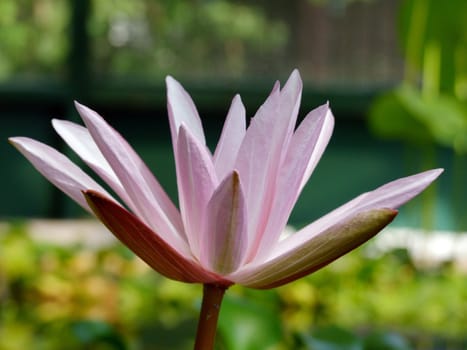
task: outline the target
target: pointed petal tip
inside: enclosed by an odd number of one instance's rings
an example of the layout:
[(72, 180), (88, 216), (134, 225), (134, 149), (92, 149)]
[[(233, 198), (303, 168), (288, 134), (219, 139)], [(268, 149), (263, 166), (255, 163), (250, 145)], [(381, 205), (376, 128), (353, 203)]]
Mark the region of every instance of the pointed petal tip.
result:
[(426, 186), (428, 186), (433, 182), (444, 172), (444, 168), (437, 168), (429, 170), (413, 175), (411, 176), (419, 181), (426, 182)]
[(25, 137), (18, 136), (14, 137), (10, 137), (7, 139), (9, 144), (14, 147), (20, 152), (22, 153), (21, 148), (22, 150), (22, 145), (21, 145), (23, 140), (28, 139)]
[(172, 76), (171, 75), (167, 75), (165, 79), (166, 86), (168, 94), (168, 102), (170, 102), (170, 95), (172, 95), (168, 92), (177, 93), (177, 91), (182, 91), (186, 93), (185, 90), (180, 82)]
[(280, 87), (281, 85), (279, 80), (276, 80), (273, 86), (273, 88), (271, 92), (271, 94), (272, 94), (276, 92), (280, 91)]
[(90, 115), (97, 114), (97, 113), (88, 107), (82, 104), (81, 104), (75, 100), (74, 103), (75, 107), (79, 114), (83, 119), (87, 117), (86, 116)]
[(15, 146), (16, 142), (16, 141), (18, 137), (10, 137), (7, 139), (10, 144), (14, 146)]
[(242, 103), (242, 100), (240, 94), (236, 93), (238, 94), (235, 94), (234, 99), (233, 97), (232, 103)]
[(388, 208), (382, 208), (381, 210), (385, 212), (386, 213), (388, 218), (390, 218), (390, 222), (399, 214), (399, 210), (398, 209)]
[(315, 109), (320, 110), (324, 110), (325, 112), (325, 113), (333, 115), (332, 114), (332, 110), (331, 112), (330, 103), (328, 99), (326, 102), (320, 105)]
[[(182, 121), (179, 126), (177, 132), (179, 136), (179, 138), (181, 137), (186, 138), (189, 133), (191, 137), (192, 136), (186, 124)], [(181, 136), (182, 135), (184, 136)]]
[[(86, 189), (81, 191), (86, 200), (88, 204), (93, 210), (95, 212), (95, 206), (94, 202), (102, 200), (107, 201), (110, 199), (108, 197), (101, 193), (95, 190), (90, 189)], [(118, 202), (112, 201), (116, 203)]]
[(293, 101), (299, 105), (301, 97), (301, 93), (303, 88), (303, 82), (299, 73), (298, 70), (294, 70), (289, 77), (282, 90), (280, 91), (283, 92), (289, 90), (289, 93), (292, 93), (291, 97), (293, 97)]
[(168, 88), (171, 84), (173, 84), (177, 82), (177, 80), (175, 78), (170, 75), (167, 75), (165, 79), (165, 81)]
[(80, 103), (76, 100), (73, 101), (73, 102), (76, 109), (79, 110), (85, 108), (86, 108), (86, 106)]
[(200, 258), (201, 262), (211, 270), (222, 275), (226, 275), (235, 271), (243, 264), (246, 254), (248, 245), (247, 230), (247, 218), (246, 205), (238, 173), (234, 171), (223, 180), (211, 197), (207, 206), (205, 224), (203, 232), (203, 241), (207, 243), (201, 247)]
[(288, 78), (281, 92), (287, 94), (292, 94), (289, 96), (293, 99), (292, 103), (297, 104), (299, 105), (301, 97), (301, 93), (303, 88), (303, 82), (298, 70), (296, 69), (292, 71), (292, 72)]
[(87, 203), (97, 217), (98, 215), (99, 210), (98, 208), (100, 204), (100, 203), (107, 202), (113, 203), (115, 205), (123, 208), (121, 204), (119, 203), (114, 199), (103, 193), (96, 190), (90, 189), (85, 189), (81, 191)]
[(22, 136), (17, 136), (15, 137), (9, 137), (8, 140), (9, 143), (18, 150), (21, 151), (21, 149), (23, 149), (28, 146), (27, 144), (31, 142), (38, 142), (30, 138)]
[(74, 103), (76, 109), (80, 115), (83, 119), (87, 117), (100, 117), (100, 115), (95, 111), (89, 107), (83, 104), (82, 104), (75, 100)]
[(301, 82), (302, 78), (300, 72), (298, 68), (294, 68), (291, 73), (289, 77), (289, 79), (293, 77), (295, 79), (299, 79)]
[(169, 116), (169, 120), (173, 143), (176, 144), (176, 140), (178, 135), (179, 124), (184, 121), (187, 126), (196, 137), (200, 141), (205, 144), (205, 138), (201, 120), (196, 106), (189, 93), (185, 89), (182, 84), (170, 76), (166, 76), (167, 107)]
[(300, 81), (302, 80), (301, 77), (299, 70), (296, 68), (295, 68), (290, 75), (289, 79), (293, 78), (294, 79), (300, 80)]
[(88, 189), (82, 191), (83, 195), (91, 197), (101, 197), (102, 195), (98, 194), (100, 193), (94, 190)]
[(432, 172), (433, 176), (437, 177), (441, 175), (444, 171), (444, 168), (435, 168), (437, 169), (433, 169), (430, 171), (428, 172)]
[(240, 184), (240, 176), (238, 170), (234, 169), (232, 172), (232, 179), (234, 183), (239, 184)]
[(78, 113), (88, 128), (89, 128), (89, 123), (93, 123), (93, 124), (102, 122), (103, 121), (106, 123), (101, 115), (92, 109), (86, 106), (75, 101), (75, 106)]
[(317, 107), (310, 112), (310, 115), (315, 115), (319, 116), (317, 118), (321, 119), (323, 123), (324, 122), (327, 121), (328, 123), (332, 123), (330, 125), (331, 131), (331, 133), (334, 127), (334, 121), (335, 119), (332, 111), (330, 107), (329, 101), (327, 101), (327, 102)]
[(199, 139), (196, 138), (196, 135), (185, 122), (182, 121), (179, 126), (177, 131), (179, 140), (181, 137), (185, 140), (192, 140), (197, 143), (198, 143)]
[(51, 123), (54, 129), (57, 131), (57, 130), (62, 128), (65, 124), (70, 123), (69, 121), (61, 119), (53, 118), (51, 121)]
[(330, 105), (329, 100), (325, 101), (327, 102), (321, 104), (314, 108), (311, 112), (319, 112), (326, 116), (329, 114), (330, 116), (334, 116), (333, 115)]

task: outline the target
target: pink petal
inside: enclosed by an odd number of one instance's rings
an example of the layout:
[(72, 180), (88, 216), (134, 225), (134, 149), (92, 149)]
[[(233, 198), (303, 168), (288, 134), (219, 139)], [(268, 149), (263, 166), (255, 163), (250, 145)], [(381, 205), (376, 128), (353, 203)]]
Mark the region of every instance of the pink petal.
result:
[(205, 270), (192, 260), (191, 256), (183, 256), (176, 250), (135, 216), (122, 207), (114, 203), (98, 193), (91, 191), (86, 191), (85, 195), (89, 205), (98, 217), (119, 240), (128, 247), (151, 267), (166, 277), (183, 282), (196, 283), (215, 283), (227, 286), (233, 283), (219, 276)]
[(223, 275), (235, 271), (242, 263), (247, 251), (247, 237), (246, 233), (247, 225), (247, 214), (242, 190), (238, 174), (234, 172), (224, 180), (216, 190), (213, 195), (207, 206), (204, 234), (202, 240), (200, 255), (200, 260), (203, 265), (214, 271)]
[(416, 196), (432, 183), (445, 170), (441, 169), (434, 169), (420, 173), (393, 181), (380, 187), (375, 191), (368, 193), (362, 204), (362, 210), (366, 210), (370, 208), (380, 207), (397, 208), (404, 204)]
[(376, 209), (368, 211), (361, 212), (336, 223), (329, 227), (318, 235), (291, 250), (264, 263), (244, 268), (228, 277), (236, 283), (249, 287), (263, 289), (277, 287), (295, 280), (311, 273), (321, 268), (367, 241), (392, 221), (398, 212), (391, 209)]
[(228, 173), (232, 171), (238, 152), (246, 131), (245, 108), (242, 103), (240, 96), (238, 94), (233, 100), (224, 125), (221, 136), (216, 148), (213, 159), (218, 178), (223, 179)]
[(244, 190), (247, 203), (248, 213), (248, 232), (250, 248), (248, 254), (253, 257), (256, 251), (258, 242), (257, 233), (263, 231), (266, 224), (266, 214), (270, 208), (268, 207), (272, 202), (273, 193), (272, 188), (276, 180), (277, 170), (277, 166), (280, 161), (281, 154), (278, 145), (273, 144), (275, 138), (273, 131), (273, 123), (269, 123), (265, 116), (277, 116), (279, 92), (277, 87), (273, 91), (265, 103), (261, 106), (256, 115), (252, 120), (239, 151), (235, 166), (240, 175)]
[(299, 192), (299, 194), (306, 184), (318, 163), (327, 146), (332, 134), (334, 126), (334, 118), (327, 102), (326, 104), (319, 107), (309, 113), (306, 118), (299, 127), (296, 132), (294, 144), (290, 146), (289, 153), (294, 153), (293, 148), (299, 148), (304, 143), (307, 137), (302, 134), (306, 134), (309, 127), (307, 123), (313, 123), (311, 120), (307, 122), (307, 118), (313, 119), (321, 113), (324, 113), (324, 120), (317, 140), (313, 148), (313, 152), (308, 160), (305, 172), (302, 176)]
[(131, 209), (139, 216), (138, 209), (133, 203), (123, 187), (120, 181), (99, 149), (92, 138), (88, 130), (84, 127), (69, 121), (53, 119), (52, 123), (56, 131), (74, 152), (92, 169), (102, 178)]
[(177, 249), (183, 252), (187, 251), (182, 222), (179, 212), (145, 164), (121, 135), (106, 123), (102, 117), (92, 110), (76, 102), (76, 107), (87, 127), (96, 144), (114, 171), (135, 207), (137, 208), (137, 212), (144, 221), (148, 225), (156, 231), (170, 244)]
[(179, 131), (176, 159), (177, 173), (177, 181), (179, 193), (179, 199), (182, 217), (191, 250), (196, 257), (199, 257), (200, 243), (199, 241), (204, 217), (207, 204), (213, 193), (218, 183), (212, 161), (212, 158), (207, 148), (196, 139), (186, 128), (184, 124), (182, 124)]
[(285, 157), (284, 161), (280, 168), (273, 205), (265, 231), (263, 238), (260, 243), (257, 255), (259, 259), (263, 258), (270, 253), (271, 247), (275, 246), (286, 224), (291, 212), (302, 189), (315, 167), (324, 151), (331, 136), (334, 123), (334, 119), (327, 104), (312, 110), (303, 121), (293, 136)]
[(82, 191), (91, 189), (106, 195), (111, 198), (110, 194), (64, 155), (47, 145), (32, 139), (24, 137), (16, 137), (8, 139), (12, 145), (16, 147), (32, 164), (37, 170), (53, 184), (62, 191), (69, 196), (87, 211), (92, 212), (83, 196)]
[(200, 143), (205, 144), (205, 138), (200, 118), (197, 109), (190, 96), (184, 89), (179, 82), (169, 75), (166, 79), (167, 90), (168, 108), (169, 119), (173, 145), (176, 147), (180, 125), (184, 123), (193, 135)]
[(266, 226), (274, 196), (279, 167), (286, 151), (295, 124), (301, 90), (301, 82), (298, 72), (293, 72), (283, 91), (279, 91), (279, 84), (275, 85), (269, 97), (260, 108), (251, 122), (239, 151), (235, 167), (238, 171), (245, 190), (245, 195), (247, 202), (249, 221), (248, 233), (250, 243), (249, 260), (254, 257)]
[(276, 247), (271, 253), (270, 258), (280, 255), (287, 251), (293, 250), (306, 242), (315, 236), (326, 230), (337, 222), (356, 215), (361, 212), (366, 211), (383, 208), (396, 209), (420, 193), (438, 177), (443, 170), (441, 169), (435, 169), (393, 181), (370, 192), (365, 193), (357, 197), (310, 224), (299, 231), (278, 243)]
[(294, 69), (284, 87), (281, 91), (280, 96), (280, 101), (279, 114), (284, 118), (289, 118), (288, 123), (286, 131), (284, 145), (283, 150), (285, 154), (286, 149), (287, 151), (287, 146), (291, 136), (292, 136), (296, 123), (300, 105), (303, 85), (300, 75), (297, 69)]

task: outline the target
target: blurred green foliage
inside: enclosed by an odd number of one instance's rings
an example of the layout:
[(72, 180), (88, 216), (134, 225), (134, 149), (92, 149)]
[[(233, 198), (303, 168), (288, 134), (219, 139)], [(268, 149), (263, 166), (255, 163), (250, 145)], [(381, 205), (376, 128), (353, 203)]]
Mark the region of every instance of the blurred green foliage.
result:
[[(460, 231), (467, 229), (465, 210), (467, 191), (465, 180), (467, 172), (466, 162), (467, 152), (467, 25), (467, 2), (463, 0), (454, 0), (447, 2), (432, 0), (407, 0), (401, 2), (399, 17), (399, 36), (405, 64), (404, 78), (400, 85), (377, 98), (370, 109), (369, 120), (370, 129), (380, 137), (404, 141), (425, 156), (420, 170), (440, 166), (437, 149), (450, 148), (454, 154), (452, 164), (444, 165), (450, 183), (449, 210), (454, 218), (455, 229)], [(422, 224), (427, 230), (433, 228), (437, 200), (433, 187), (423, 195)]]
[[(373, 259), (365, 258), (365, 249), (359, 249), (310, 276), (275, 290), (259, 291), (233, 286), (227, 293), (220, 315), (218, 345), (219, 350), (294, 349), (313, 350), (347, 349), (436, 349), (463, 349), (467, 344), (465, 329), (467, 322), (467, 277), (452, 265), (426, 271), (418, 270), (403, 251)], [(76, 246), (65, 247), (31, 240), (22, 225), (16, 224), (2, 230), (0, 234), (0, 350), (28, 349), (51, 350), (62, 349), (191, 349), (195, 332), (202, 286), (181, 284), (161, 277), (119, 244), (106, 248), (95, 248)]]
[[(127, 0), (97, 1), (90, 0), (90, 12), (87, 18), (87, 36), (79, 39), (91, 43), (91, 61), (86, 63), (97, 77), (122, 77), (129, 79), (161, 78), (168, 74), (190, 77), (224, 78), (238, 78), (248, 73), (263, 74), (269, 73), (272, 66), (279, 67), (284, 56), (289, 33), (287, 25), (281, 20), (273, 18), (262, 5), (224, 0), (207, 1), (159, 0)], [(85, 57), (68, 57), (72, 38), (71, 15), (77, 5), (72, 1), (46, 0), (1, 0), (0, 8), (0, 81), (31, 76), (61, 77), (66, 73), (71, 59), (89, 59)], [(80, 50), (74, 55), (81, 55)]]
[(69, 1), (51, 0), (1, 0), (0, 5), (0, 81), (15, 75), (16, 78), (39, 74), (49, 74), (53, 76), (58, 76), (64, 73), (65, 61), (68, 48), (68, 38), (67, 33), (69, 14)]
[(463, 0), (453, 0), (446, 3), (435, 0), (409, 0), (401, 2), (399, 21), (399, 34), (405, 62), (405, 78), (400, 86), (376, 100), (370, 113), (370, 126), (380, 136), (400, 139), (426, 147), (435, 144), (449, 147), (459, 154), (467, 154), (467, 26), (467, 2)]
[(268, 15), (265, 7), (260, 4), (222, 0), (208, 1), (161, 0), (157, 1), (137, 0), (129, 2), (124, 0), (104, 1), (94, 0), (92, 4), (92, 12), (89, 24), (89, 32), (95, 57), (94, 68), (99, 74), (106, 75), (146, 78), (163, 77), (168, 74), (175, 74), (193, 78), (204, 77), (210, 79), (217, 78), (236, 78), (251, 74), (264, 74), (271, 70), (271, 65), (280, 65), (280, 56), (284, 51), (289, 34), (286, 24)]

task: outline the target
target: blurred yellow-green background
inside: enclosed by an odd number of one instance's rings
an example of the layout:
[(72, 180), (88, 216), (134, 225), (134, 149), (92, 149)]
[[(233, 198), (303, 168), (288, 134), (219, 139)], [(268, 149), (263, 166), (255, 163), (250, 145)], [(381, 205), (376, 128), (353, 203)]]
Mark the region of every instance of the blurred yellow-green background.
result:
[(289, 224), (298, 228), (355, 196), (396, 178), (434, 167), (445, 167), (445, 173), (423, 196), (403, 208), (388, 234), (315, 274), (278, 290), (259, 292), (234, 287), (228, 294), (220, 319), (219, 349), (467, 349), (466, 231), (467, 177), (467, 3), (462, 0), (441, 1), (431, 0), (296, 0), (292, 1), (162, 0), (19, 0), (1, 0), (0, 5), (0, 137), (2, 199), (0, 207), (0, 349), (190, 349), (200, 302), (200, 286), (188, 286), (165, 280), (153, 272), (86, 216), (82, 210), (46, 182), (5, 140), (10, 136), (30, 136), (57, 147), (76, 159), (52, 131), (51, 118), (79, 119), (73, 109), (73, 99), (94, 108), (124, 135), (145, 160), (175, 201), (176, 187), (167, 118), (164, 77), (169, 74), (182, 82), (197, 104), (210, 144), (214, 146), (233, 95), (240, 93), (251, 118), (277, 78), (283, 82), (295, 67), (299, 69), (305, 84), (300, 115), (329, 100), (337, 122), (330, 145), (294, 210)]

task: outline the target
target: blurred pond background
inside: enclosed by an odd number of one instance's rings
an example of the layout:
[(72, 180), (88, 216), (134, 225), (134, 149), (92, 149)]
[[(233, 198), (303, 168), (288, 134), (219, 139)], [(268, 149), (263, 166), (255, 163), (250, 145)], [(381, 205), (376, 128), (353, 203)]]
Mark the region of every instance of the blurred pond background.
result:
[[(467, 257), (466, 245), (458, 244), (467, 228), (467, 162), (467, 2), (462, 0), (439, 1), (433, 0), (296, 0), (292, 1), (164, 0), (68, 0), (1, 0), (0, 5), (0, 137), (2, 195), (0, 241), (0, 349), (189, 349), (193, 340), (201, 287), (187, 286), (165, 280), (147, 268), (98, 226), (81, 230), (86, 214), (34, 171), (27, 161), (6, 142), (8, 136), (29, 136), (55, 146), (76, 159), (52, 131), (51, 118), (78, 120), (72, 104), (75, 99), (93, 108), (126, 137), (151, 168), (171, 196), (176, 200), (175, 172), (168, 128), (164, 79), (168, 73), (180, 81), (191, 94), (199, 110), (210, 144), (215, 144), (233, 95), (240, 92), (250, 118), (264, 100), (276, 79), (284, 81), (295, 67), (305, 80), (300, 116), (328, 100), (336, 118), (334, 137), (293, 212), (290, 224), (298, 228), (359, 194), (394, 179), (434, 167), (445, 167), (445, 173), (427, 192), (402, 209), (392, 226), (429, 237), (434, 231), (447, 236), (460, 257)], [(271, 292), (257, 292), (235, 287), (228, 295), (221, 315), (219, 349), (467, 349), (467, 258), (454, 261), (452, 256), (421, 265), (404, 244), (382, 251), (370, 244), (311, 276)], [(37, 237), (32, 219), (51, 219), (47, 239)], [(63, 232), (74, 232), (79, 238), (70, 242), (55, 227), (64, 223)], [(446, 250), (446, 244), (434, 244), (433, 255)], [(92, 243), (96, 234), (106, 237), (105, 244)]]

